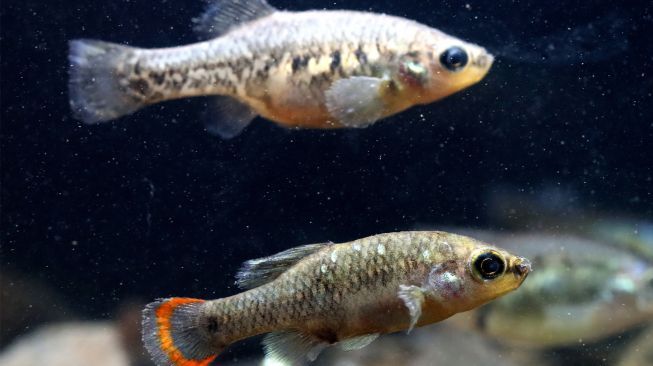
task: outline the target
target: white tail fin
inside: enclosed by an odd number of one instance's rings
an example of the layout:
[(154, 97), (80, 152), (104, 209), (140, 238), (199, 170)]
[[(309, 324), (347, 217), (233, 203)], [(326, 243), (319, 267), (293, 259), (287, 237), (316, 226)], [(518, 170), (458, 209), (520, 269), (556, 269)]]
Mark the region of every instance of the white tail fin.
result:
[(117, 72), (120, 65), (134, 49), (130, 47), (106, 42), (91, 40), (74, 40), (69, 42), (69, 58), (70, 64), (69, 95), (71, 108), (75, 117), (85, 123), (92, 124), (111, 120), (133, 112), (143, 106), (142, 101), (126, 93), (127, 87), (121, 84)]

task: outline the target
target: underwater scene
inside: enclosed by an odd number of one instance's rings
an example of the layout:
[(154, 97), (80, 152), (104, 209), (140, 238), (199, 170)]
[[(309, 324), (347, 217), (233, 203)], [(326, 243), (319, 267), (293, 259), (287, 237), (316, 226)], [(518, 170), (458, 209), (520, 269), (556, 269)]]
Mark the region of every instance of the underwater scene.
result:
[(165, 0), (67, 1), (9, 0), (0, 4), (0, 366), (194, 366), (575, 365), (653, 366), (653, 22), (651, 1), (399, 1)]

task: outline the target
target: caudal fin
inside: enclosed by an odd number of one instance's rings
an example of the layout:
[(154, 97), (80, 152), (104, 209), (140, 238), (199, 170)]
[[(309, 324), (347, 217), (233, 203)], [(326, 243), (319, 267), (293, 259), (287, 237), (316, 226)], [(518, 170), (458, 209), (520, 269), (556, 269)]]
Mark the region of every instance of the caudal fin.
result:
[(121, 85), (119, 73), (120, 68), (134, 48), (106, 42), (91, 40), (74, 40), (69, 42), (69, 59), (70, 63), (69, 76), (69, 95), (71, 108), (75, 118), (89, 124), (98, 123), (111, 120), (135, 111), (143, 106), (143, 102), (126, 93), (126, 85)]
[(201, 330), (198, 325), (201, 307), (205, 301), (191, 298), (170, 298), (161, 300), (148, 304), (143, 312), (143, 343), (157, 366), (208, 366), (221, 350), (212, 345), (209, 338)]

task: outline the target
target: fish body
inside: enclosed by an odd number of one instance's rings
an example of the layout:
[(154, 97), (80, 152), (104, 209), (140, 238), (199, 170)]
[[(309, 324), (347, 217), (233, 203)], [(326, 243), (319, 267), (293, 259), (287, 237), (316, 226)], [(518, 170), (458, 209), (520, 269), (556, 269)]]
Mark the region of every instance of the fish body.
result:
[(536, 227), (539, 232), (559, 233), (563, 232), (614, 247), (620, 250), (625, 250), (653, 264), (653, 221), (649, 218), (611, 211), (607, 212), (591, 209), (588, 205), (578, 202), (578, 193), (572, 190), (545, 186), (541, 191), (534, 195), (515, 192), (515, 188), (505, 187), (494, 188), (487, 199), (489, 208), (488, 215), (495, 221), (495, 225), (517, 229), (532, 227)]
[(519, 287), (530, 270), (530, 263), (524, 259), (470, 238), (442, 232), (401, 232), (382, 234), (341, 244), (317, 244), (294, 248), (270, 257), (249, 261), (237, 276), (239, 285), (249, 290), (233, 296), (211, 301), (177, 298), (162, 300), (148, 305), (144, 313), (144, 343), (158, 365), (189, 365), (193, 362), (208, 362), (229, 345), (239, 340), (269, 332), (264, 341), (267, 357), (291, 364), (306, 359), (313, 360), (324, 347), (337, 344), (344, 349), (360, 349), (381, 334), (406, 330), (440, 321), (456, 313), (474, 308)]
[(211, 103), (209, 129), (226, 138), (239, 133), (257, 114), (286, 127), (321, 128), (363, 127), (415, 105), (431, 103), (480, 81), (490, 68), (494, 58), (484, 49), (408, 19), (388, 15), (350, 11), (314, 11), (296, 12), (278, 11), (262, 0), (245, 3), (235, 0), (213, 0), (205, 14), (197, 20), (197, 28), (209, 40), (185, 46), (157, 49), (133, 48), (99, 41), (77, 40), (70, 43), (71, 76), (70, 87), (71, 105), (76, 117), (88, 123), (104, 122), (132, 112), (144, 106), (167, 100), (194, 96), (217, 95)]
[(653, 266), (643, 258), (636, 256), (625, 250), (594, 241), (566, 235), (520, 234), (507, 236), (470, 230), (469, 234), (493, 242), (515, 253), (530, 257), (538, 270), (531, 275), (528, 282), (516, 292), (471, 313), (459, 315), (454, 321), (471, 327), (502, 342), (521, 347), (541, 348), (577, 345), (580, 339), (585, 344), (617, 335), (642, 324), (653, 322)]

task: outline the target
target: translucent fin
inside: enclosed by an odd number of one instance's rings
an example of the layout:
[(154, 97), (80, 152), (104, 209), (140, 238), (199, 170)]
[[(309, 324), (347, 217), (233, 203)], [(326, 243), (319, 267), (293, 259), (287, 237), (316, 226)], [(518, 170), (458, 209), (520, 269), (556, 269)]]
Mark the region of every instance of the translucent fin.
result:
[(214, 38), (226, 33), (237, 26), (268, 15), (276, 11), (276, 9), (268, 4), (266, 0), (205, 0), (208, 4), (204, 13), (200, 16), (192, 20), (195, 24), (194, 29), (202, 39), (209, 39)]
[(379, 337), (379, 333), (370, 334), (343, 340), (338, 342), (338, 346), (344, 351), (358, 350), (365, 347), (371, 343)]
[(143, 312), (143, 343), (157, 366), (208, 366), (221, 350), (211, 345), (206, 336), (200, 332), (197, 326), (197, 318), (204, 300), (185, 298), (170, 298), (161, 300), (148, 304)]
[(124, 87), (120, 85), (116, 72), (121, 63), (125, 61), (127, 54), (133, 51), (133, 48), (112, 43), (90, 40), (74, 40), (69, 42), (69, 91), (70, 105), (75, 118), (88, 124), (92, 124), (111, 120), (133, 112), (142, 107), (142, 103), (126, 94)]
[(205, 128), (210, 133), (219, 136), (224, 139), (230, 139), (240, 134), (251, 122), (256, 117), (256, 113), (248, 106), (231, 97), (223, 96), (216, 96), (209, 102), (205, 118)]
[(411, 285), (411, 286), (400, 285), (400, 289), (398, 293), (399, 298), (403, 300), (405, 305), (409, 311), (410, 317), (411, 319), (409, 328), (407, 331), (408, 334), (414, 328), (418, 321), (421, 315), (424, 298), (423, 290), (419, 287)]
[(327, 244), (310, 244), (289, 249), (274, 255), (262, 258), (250, 260), (244, 263), (242, 267), (236, 275), (236, 284), (243, 289), (249, 289), (257, 287), (276, 279), (280, 274), (284, 272), (290, 267), (305, 257), (315, 253)]
[(278, 362), (284, 365), (295, 365), (300, 364), (307, 360), (314, 361), (322, 350), (330, 345), (323, 341), (309, 335), (294, 331), (281, 331), (267, 334), (263, 341), (265, 356), (266, 361), (273, 361)]
[(348, 127), (365, 127), (375, 122), (382, 117), (384, 110), (384, 103), (382, 97), (383, 88), (388, 86), (388, 81), (380, 78), (357, 76), (338, 80), (326, 91), (325, 95), (327, 108), (332, 117), (342, 124)]

